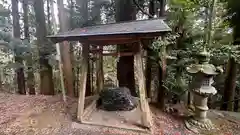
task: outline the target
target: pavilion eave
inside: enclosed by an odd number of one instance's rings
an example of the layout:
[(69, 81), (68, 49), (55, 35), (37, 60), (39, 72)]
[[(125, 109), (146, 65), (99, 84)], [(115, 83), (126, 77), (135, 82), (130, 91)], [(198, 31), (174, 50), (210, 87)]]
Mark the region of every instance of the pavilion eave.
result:
[(171, 29), (166, 25), (162, 19), (154, 19), (152, 20), (144, 20), (127, 22), (110, 24), (100, 25), (94, 26), (75, 29), (74, 30), (61, 33), (52, 36), (48, 36), (53, 42), (58, 43), (56, 42), (71, 41), (78, 41), (82, 43), (91, 44), (104, 45), (119, 44), (123, 44), (135, 42), (137, 40), (152, 38), (154, 38), (162, 35), (166, 33), (171, 31)]

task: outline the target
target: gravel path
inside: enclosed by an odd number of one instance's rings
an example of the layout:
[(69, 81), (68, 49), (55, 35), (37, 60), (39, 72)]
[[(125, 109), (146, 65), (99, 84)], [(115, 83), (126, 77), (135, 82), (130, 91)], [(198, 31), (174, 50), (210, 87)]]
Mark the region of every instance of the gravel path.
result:
[[(0, 93), (0, 135), (144, 135), (139, 133), (108, 128), (98, 127), (83, 125), (73, 122), (72, 117), (74, 115), (76, 115), (76, 108), (72, 107), (77, 104), (76, 99), (68, 99), (68, 109), (61, 100), (61, 96), (28, 96), (12, 95), (4, 93)], [(194, 135), (185, 128), (182, 117), (172, 115), (164, 113), (159, 111), (153, 107), (151, 107), (153, 114), (153, 135)], [(234, 133), (228, 135), (235, 135)]]

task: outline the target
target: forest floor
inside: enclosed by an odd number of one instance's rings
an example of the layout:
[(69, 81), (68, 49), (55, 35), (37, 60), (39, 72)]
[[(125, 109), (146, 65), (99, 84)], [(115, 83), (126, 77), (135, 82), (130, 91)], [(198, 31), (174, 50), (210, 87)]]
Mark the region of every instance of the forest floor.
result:
[[(142, 135), (144, 134), (128, 131), (126, 131), (101, 127), (96, 127), (78, 124), (71, 117), (76, 114), (76, 109), (69, 107), (76, 105), (77, 101), (76, 99), (68, 99), (68, 108), (61, 99), (61, 96), (39, 96), (41, 95), (33, 96), (24, 96), (4, 93), (0, 93), (0, 135)], [(151, 109), (153, 113), (153, 135), (195, 135), (184, 127), (183, 118), (180, 114), (181, 112), (180, 110), (178, 114), (169, 114), (161, 112), (152, 106), (151, 105)], [(220, 130), (216, 135), (236, 135), (240, 134), (240, 117), (238, 122), (235, 117), (235, 114), (227, 115), (228, 119), (225, 119), (227, 113), (221, 113), (221, 115), (217, 115), (214, 119), (218, 121)], [(178, 105), (177, 109), (181, 110)], [(223, 115), (225, 116), (223, 121)], [(207, 134), (210, 135), (215, 135), (213, 134)]]

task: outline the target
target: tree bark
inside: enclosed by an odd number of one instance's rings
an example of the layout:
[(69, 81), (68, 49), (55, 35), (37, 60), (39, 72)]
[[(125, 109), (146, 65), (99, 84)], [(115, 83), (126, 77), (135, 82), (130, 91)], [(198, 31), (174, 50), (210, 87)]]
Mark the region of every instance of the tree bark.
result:
[[(73, 74), (71, 56), (71, 46), (69, 42), (64, 42), (60, 45), (61, 49), (61, 51), (62, 57), (61, 55), (63, 66), (63, 73), (65, 77), (65, 85), (67, 90), (66, 91), (68, 96), (74, 97), (74, 91), (73, 78)], [(69, 30), (69, 26), (67, 22), (71, 22), (70, 21), (67, 17), (67, 16), (64, 11), (65, 11), (64, 4), (63, 5), (63, 0), (58, 0), (59, 17), (60, 27), (60, 31), (63, 32), (67, 31)]]
[(68, 4), (70, 5), (70, 12), (69, 10), (70, 14), (70, 19), (69, 17), (70, 23), (70, 28), (73, 29), (74, 27), (73, 14), (74, 16), (74, 6), (75, 2), (74, 4), (73, 0), (70, 0)]
[(158, 67), (159, 65), (159, 86), (158, 99), (159, 107), (160, 109), (164, 109), (165, 105), (165, 98), (164, 100), (165, 94), (165, 87), (163, 85), (166, 78), (166, 70), (167, 66), (166, 62), (166, 58), (163, 58), (162, 61), (162, 67), (159, 63)]
[(45, 42), (47, 41), (46, 34), (47, 34), (45, 18), (44, 9), (44, 5), (43, 0), (35, 0), (34, 3), (34, 8), (36, 19), (37, 28), (36, 26), (37, 38), (37, 42), (39, 47), (39, 51), (40, 75), (40, 94), (49, 95), (54, 95), (54, 87), (52, 77), (53, 77), (52, 68), (50, 64), (48, 62), (48, 56), (51, 52), (53, 48), (52, 48)]
[[(80, 8), (81, 18), (82, 16), (83, 21), (82, 26), (86, 26), (90, 25), (88, 23), (89, 16), (88, 5), (89, 0), (77, 0), (76, 3)], [(86, 92), (86, 96), (92, 95), (91, 94), (91, 69), (89, 57), (88, 58), (88, 68), (87, 72), (88, 70), (87, 77)], [(87, 45), (86, 43), (85, 45)]]
[[(28, 93), (31, 95), (35, 95), (34, 78), (33, 68), (31, 67), (33, 67), (32, 56), (31, 52), (29, 52), (28, 56), (29, 56), (27, 60), (27, 69), (28, 67), (27, 74), (27, 81)], [(28, 4), (28, 0), (23, 0), (23, 12), (24, 16), (23, 20), (24, 24), (24, 33), (25, 41), (26, 39), (29, 43), (30, 42), (29, 25), (28, 17), (29, 11)]]
[[(164, 100), (165, 94), (165, 87), (163, 85), (166, 78), (167, 62), (166, 58), (164, 57), (166, 56), (162, 56), (161, 60), (162, 62), (162, 67), (159, 63), (158, 65), (159, 73), (159, 88), (158, 97), (159, 107), (160, 109), (164, 109), (165, 104)], [(160, 3), (160, 11), (158, 16), (161, 17), (163, 17), (165, 14), (165, 10), (166, 2), (165, 0), (161, 0)], [(167, 48), (163, 48), (165, 49)], [(162, 50), (164, 51), (166, 50)]]
[(226, 81), (225, 79), (224, 91), (223, 102), (224, 102), (221, 107), (221, 110), (224, 110), (233, 111), (234, 107), (234, 102), (230, 102), (228, 101), (233, 101), (234, 99), (236, 85), (236, 81), (237, 77), (236, 78), (237, 70), (237, 66), (235, 61), (234, 58), (230, 58), (228, 63)]
[(234, 100), (235, 98), (234, 107), (234, 112), (238, 112), (239, 110), (239, 98), (238, 100), (240, 92), (238, 88), (236, 88), (236, 92), (235, 96)]
[(166, 4), (166, 0), (160, 0), (160, 5), (159, 3), (160, 8), (159, 13), (159, 17), (161, 17), (165, 16), (165, 10)]
[[(92, 87), (91, 78), (92, 70), (91, 72), (92, 62), (89, 58), (89, 53), (87, 59), (88, 61), (88, 65), (87, 74), (87, 78), (86, 91), (85, 96), (91, 96), (92, 92)], [(90, 45), (88, 44), (84, 44), (88, 46), (89, 49), (90, 47)]]
[[(234, 37), (234, 45), (239, 45), (240, 43), (240, 20), (239, 13), (240, 15), (239, 9), (237, 13), (238, 14), (237, 18), (238, 17), (236, 20), (237, 20), (236, 24), (234, 28), (234, 35), (233, 33)], [(235, 106), (234, 104), (235, 108), (234, 106), (234, 111), (238, 112), (239, 108), (239, 100), (237, 100), (234, 102)], [(235, 92), (236, 92), (235, 97), (235, 99), (239, 98), (238, 95), (239, 97), (240, 91), (239, 89), (236, 89)], [(238, 75), (236, 74), (235, 74), (236, 76)], [(240, 6), (239, 4), (238, 6)]]
[(96, 70), (97, 78), (97, 87), (99, 93), (103, 88), (104, 86), (104, 79), (103, 64), (103, 56), (101, 54), (102, 54), (103, 46), (99, 46), (100, 51), (101, 50), (99, 55), (98, 53), (97, 58), (96, 68), (97, 72)]
[[(233, 101), (235, 97), (235, 93), (237, 77), (237, 64), (235, 59), (234, 58), (230, 58), (228, 62), (227, 75), (225, 81), (224, 89), (223, 102), (224, 102), (221, 107), (221, 111), (222, 110), (234, 111), (234, 103)], [(232, 8), (233, 12), (235, 12), (235, 15), (232, 17), (231, 24), (233, 27), (233, 44), (235, 45), (239, 45), (240, 43), (240, 17), (240, 13), (237, 7), (240, 5), (236, 6), (237, 2), (236, 5), (233, 1), (229, 1), (229, 8)]]
[[(122, 87), (126, 87), (130, 89), (132, 96), (137, 96), (137, 94), (135, 88), (134, 69), (134, 57), (132, 56), (123, 56), (119, 58), (119, 62), (117, 64), (117, 77), (119, 82), (119, 86)], [(130, 0), (116, 0), (116, 22), (135, 20), (136, 20), (136, 9), (132, 1)], [(117, 49), (121, 52), (125, 52), (131, 51), (130, 45), (119, 45)]]
[[(103, 46), (99, 45), (101, 46), (94, 46), (95, 49), (99, 49), (100, 50), (99, 54), (96, 55), (96, 83), (97, 89), (96, 93), (98, 93), (103, 89), (104, 85), (104, 81), (103, 64), (103, 56), (101, 55), (103, 52)], [(101, 6), (102, 8), (101, 2), (96, 2), (95, 0), (94, 5), (94, 6), (92, 10), (92, 15), (91, 13), (92, 18), (94, 18), (96, 24), (101, 24)]]
[[(18, 2), (20, 1), (16, 0), (12, 0), (12, 9), (13, 25), (13, 34), (14, 38), (21, 40), (20, 39), (21, 34), (20, 31), (20, 27), (19, 20), (20, 18), (18, 8)], [(20, 67), (16, 69), (17, 81), (18, 91), (16, 91), (20, 94), (26, 94), (25, 86), (25, 82), (24, 69), (21, 67)], [(15, 63), (17, 63), (23, 65), (23, 57), (22, 59), (21, 54), (15, 53)]]
[[(147, 97), (151, 98), (151, 90), (152, 74), (152, 61), (150, 57), (152, 56), (153, 50), (149, 47), (147, 49), (147, 50), (146, 68), (145, 68), (146, 84), (146, 89)], [(149, 4), (149, 13), (151, 16), (149, 16), (149, 19), (151, 19), (153, 18), (151, 17), (155, 15), (155, 5), (154, 0), (151, 0)], [(149, 43), (148, 47), (149, 45), (150, 47), (152, 43), (151, 39)]]
[[(235, 93), (237, 77), (237, 64), (234, 58), (230, 58), (228, 62), (227, 73), (227, 75), (225, 81), (224, 89), (223, 102), (224, 102), (221, 107), (221, 111), (222, 110), (234, 111), (234, 103), (233, 101), (235, 97)], [(239, 36), (240, 38), (240, 32), (238, 27), (238, 31), (237, 32), (237, 27), (235, 27), (234, 37), (235, 41), (234, 44), (238, 45), (240, 42), (240, 41), (236, 41)], [(237, 34), (238, 36), (238, 37), (236, 36)]]
[(80, 12), (82, 17), (84, 21), (84, 23), (88, 21), (89, 12), (88, 11), (88, 4), (89, 0), (76, 0), (76, 4), (80, 7)]
[(51, 26), (52, 26), (51, 19), (51, 12), (50, 8), (51, 4), (50, 6), (51, 3), (50, 0), (45, 1), (48, 3), (46, 3), (47, 5), (47, 25), (48, 33), (51, 34), (53, 33), (53, 30)]

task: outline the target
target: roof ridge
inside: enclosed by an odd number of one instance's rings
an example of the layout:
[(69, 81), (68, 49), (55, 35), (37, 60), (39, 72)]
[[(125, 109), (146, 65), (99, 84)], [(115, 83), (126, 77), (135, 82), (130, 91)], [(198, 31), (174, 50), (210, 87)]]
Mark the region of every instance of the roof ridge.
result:
[(161, 17), (161, 18), (145, 19), (141, 20), (137, 20), (123, 21), (116, 22), (103, 24), (100, 24), (88, 26), (76, 28), (70, 31), (77, 30), (75, 29), (79, 30), (78, 29), (88, 28), (100, 26), (108, 25), (121, 24), (135, 22), (150, 21), (156, 20), (160, 20), (164, 21), (166, 18), (165, 17)]

